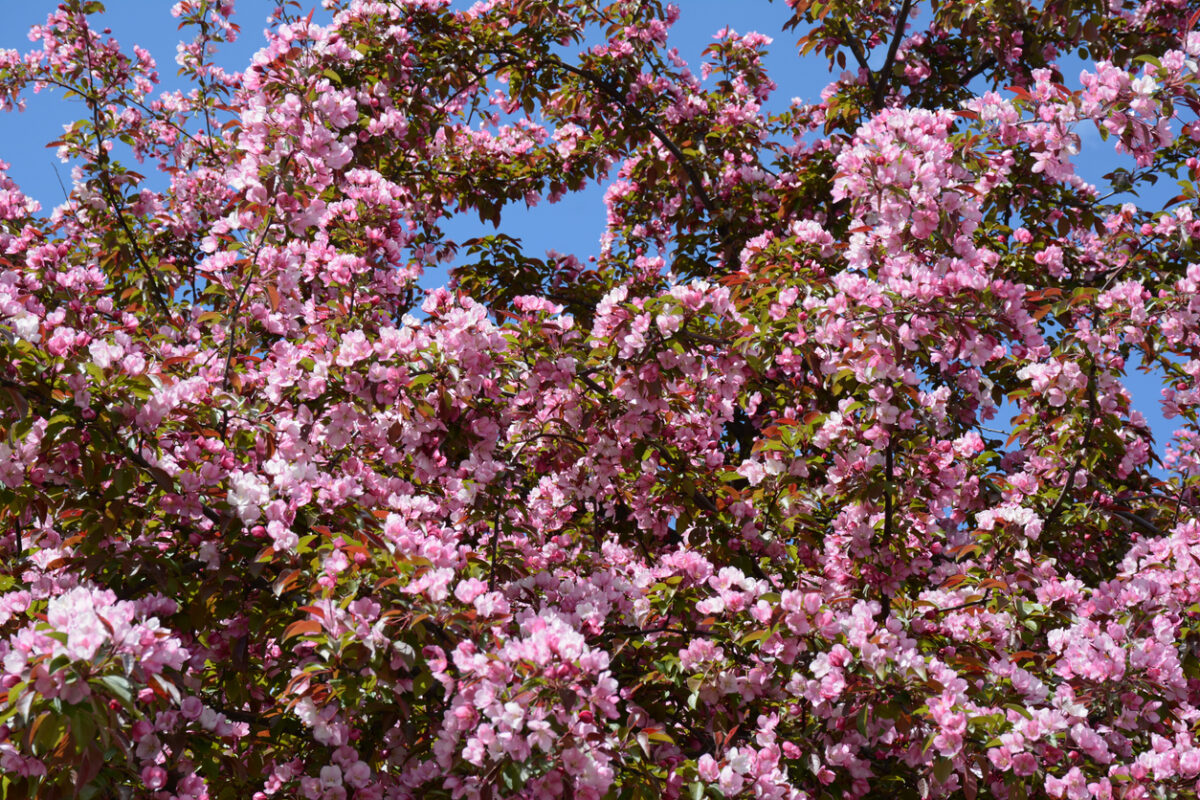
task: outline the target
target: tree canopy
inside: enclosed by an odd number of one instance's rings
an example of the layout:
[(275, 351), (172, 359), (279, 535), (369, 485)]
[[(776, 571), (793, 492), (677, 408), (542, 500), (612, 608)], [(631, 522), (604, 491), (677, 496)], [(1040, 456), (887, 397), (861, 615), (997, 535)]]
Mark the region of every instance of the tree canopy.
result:
[[(680, 9), (654, 0), (488, 0), (466, 9), (442, 0), (324, 0), (324, 16), (281, 0), (263, 48), (242, 73), (218, 67), (213, 50), (237, 36), (230, 0), (181, 0), (179, 67), (191, 90), (162, 92), (150, 53), (121, 45), (96, 24), (97, 0), (66, 0), (33, 32), (30, 52), (0, 51), (0, 106), (12, 110), (41, 88), (65, 92), (81, 115), (53, 145), (74, 167), (63, 203), (44, 210), (0, 172), (0, 797), (607, 800), (702, 798), (1196, 798), (1200, 769), (1200, 265), (1194, 179), (1200, 166), (1199, 5), (1192, 0), (788, 0), (792, 19), (777, 39), (722, 30), (693, 70), (666, 43)], [(511, 231), (512, 213), (604, 186), (605, 238), (592, 253), (532, 254)], [(829, 61), (832, 81), (822, 95), (778, 104), (762, 55), (795, 49)], [(1180, 429), (1159, 448), (1124, 384), (1133, 366), (1164, 377), (1162, 407)], [(1115, 150), (1128, 161), (1094, 186), (1076, 168)], [(492, 224), (494, 232), (461, 242), (448, 231), (461, 214)], [(423, 290), (421, 277), (442, 262), (455, 264), (447, 287)], [(1154, 183), (1180, 187), (1165, 204), (1140, 199)]]

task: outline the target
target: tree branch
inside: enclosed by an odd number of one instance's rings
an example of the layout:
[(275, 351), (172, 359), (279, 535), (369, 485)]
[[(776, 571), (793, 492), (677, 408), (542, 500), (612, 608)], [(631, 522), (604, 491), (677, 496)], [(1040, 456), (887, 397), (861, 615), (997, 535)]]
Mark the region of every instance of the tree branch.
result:
[(100, 101), (95, 89), (94, 80), (95, 70), (92, 64), (90, 44), (90, 28), (85, 19), (81, 33), (87, 68), (88, 93), (84, 98), (91, 111), (97, 149), (96, 161), (99, 172), (101, 189), (109, 206), (113, 212), (120, 227), (125, 234), (135, 259), (142, 269), (150, 286), (152, 299), (160, 311), (169, 318), (170, 314), (157, 279), (142, 252), (123, 212), (123, 206), (112, 186), (108, 155), (105, 149), (101, 122)]
[(886, 98), (886, 91), (890, 83), (889, 76), (894, 65), (899, 46), (904, 36), (905, 29), (913, 0), (904, 0), (896, 19), (894, 31), (884, 63), (879, 72), (879, 78), (875, 83), (872, 106), (873, 110), (877, 111), (881, 109)]
[(494, 516), (492, 535), (490, 541), (488, 588), (489, 592), (495, 591), (496, 571), (498, 556), (498, 543), (501, 530), (501, 520), (502, 516), (499, 508)]
[(843, 28), (845, 41), (860, 68), (866, 71), (868, 83), (868, 88), (874, 98), (877, 90), (875, 74), (871, 69), (865, 52), (863, 51), (861, 42), (856, 38), (850, 28), (848, 23), (843, 21), (841, 27)]
[[(889, 431), (888, 443), (885, 450), (885, 460), (886, 482), (884, 497), (885, 508), (884, 525), (884, 537), (885, 547), (890, 547), (893, 537), (893, 499), (892, 495), (893, 489), (892, 484), (894, 475), (893, 441)], [(891, 597), (880, 587), (881, 602), (880, 618), (885, 619), (889, 616), (891, 609)]]
[(560, 60), (556, 64), (565, 71), (582, 78), (597, 88), (607, 97), (637, 119), (671, 154), (684, 170), (699, 200), (711, 216), (716, 216), (716, 208), (704, 185), (700, 176), (677, 145), (663, 132), (661, 128), (642, 111), (627, 101), (612, 84), (590, 70), (565, 63)]
[(1097, 360), (1093, 358), (1087, 375), (1088, 387), (1088, 407), (1087, 424), (1080, 450), (1069, 472), (1066, 480), (1054, 504), (1047, 515), (1044, 525), (1047, 529), (1056, 521), (1063, 509), (1065, 501), (1073, 486), (1089, 447), (1094, 426), (1097, 419), (1097, 403), (1095, 387), (1095, 379)]
[(1109, 512), (1141, 528), (1145, 531), (1159, 537), (1165, 537), (1166, 533), (1161, 529), (1143, 517), (1135, 513), (1121, 509), (1109, 508)]
[(991, 590), (990, 588), (985, 590), (985, 592), (983, 596), (976, 600), (965, 602), (959, 605), (941, 609), (931, 609), (932, 613), (942, 614), (956, 611), (986, 603), (990, 598)]

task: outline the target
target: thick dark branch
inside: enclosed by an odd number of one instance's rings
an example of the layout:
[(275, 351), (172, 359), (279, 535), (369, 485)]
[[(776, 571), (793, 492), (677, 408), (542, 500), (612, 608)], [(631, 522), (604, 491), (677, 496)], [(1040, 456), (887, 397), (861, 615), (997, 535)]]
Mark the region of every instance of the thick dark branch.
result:
[(996, 59), (990, 56), (981, 60), (970, 70), (963, 75), (961, 79), (961, 84), (964, 88), (976, 77), (996, 64)]
[(637, 107), (627, 101), (617, 88), (600, 76), (590, 70), (558, 61), (557, 65), (565, 71), (582, 78), (597, 88), (608, 98), (629, 113), (670, 152), (684, 170), (699, 200), (711, 216), (716, 216), (716, 208), (704, 185), (700, 176), (681, 150), (659, 126)]
[(1141, 528), (1145, 531), (1153, 535), (1160, 537), (1165, 537), (1166, 533), (1147, 519), (1135, 513), (1120, 509), (1107, 509), (1113, 514)]
[(1175, 501), (1175, 508), (1172, 523), (1172, 527), (1178, 524), (1182, 509), (1184, 492), (1186, 488), (1186, 483), (1188, 476), (1188, 470), (1185, 469)]
[(874, 89), (872, 108), (877, 111), (882, 108), (890, 82), (890, 74), (894, 65), (899, 46), (903, 38), (909, 14), (911, 10), (912, 0), (904, 0), (896, 19), (894, 31), (884, 63), (881, 68)]
[(607, 390), (585, 374), (581, 373), (576, 376), (585, 384), (585, 385), (597, 394), (607, 396)]
[(727, 339), (714, 337), (699, 333), (684, 328), (679, 334), (681, 338), (697, 343), (721, 347), (726, 347), (731, 344), (731, 340)]
[(876, 79), (874, 74), (870, 67), (865, 51), (863, 50), (861, 42), (856, 38), (850, 28), (848, 23), (843, 22), (842, 26), (844, 33), (845, 44), (846, 43), (859, 66), (866, 72), (868, 83), (868, 87), (873, 97), (876, 93)]

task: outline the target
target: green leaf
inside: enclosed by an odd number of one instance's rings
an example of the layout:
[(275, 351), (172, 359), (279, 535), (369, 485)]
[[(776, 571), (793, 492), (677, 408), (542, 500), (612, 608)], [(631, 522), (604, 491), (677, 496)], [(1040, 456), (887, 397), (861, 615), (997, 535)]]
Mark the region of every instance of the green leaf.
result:
[(765, 628), (749, 633), (740, 640), (739, 644), (746, 645), (760, 641), (768, 637), (772, 632), (770, 628)]
[(1032, 716), (1029, 710), (1019, 704), (1009, 703), (1003, 707), (1016, 712), (1027, 719), (1032, 719)]
[(101, 676), (97, 681), (125, 705), (131, 705), (133, 701), (132, 687), (129, 680), (123, 676), (114, 674)]
[(41, 724), (37, 728), (33, 743), (35, 751), (42, 754), (48, 754), (54, 750), (64, 734), (69, 730), (69, 723), (67, 719), (56, 714), (47, 712), (41, 720)]

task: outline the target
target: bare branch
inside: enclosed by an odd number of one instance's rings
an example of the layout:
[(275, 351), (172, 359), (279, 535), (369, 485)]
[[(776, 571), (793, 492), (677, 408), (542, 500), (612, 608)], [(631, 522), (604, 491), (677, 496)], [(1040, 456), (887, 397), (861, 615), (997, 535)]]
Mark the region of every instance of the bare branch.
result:
[(151, 297), (155, 304), (164, 315), (170, 315), (160, 287), (153, 271), (143, 254), (123, 211), (123, 204), (113, 188), (108, 155), (104, 145), (100, 104), (94, 85), (95, 73), (92, 63), (90, 44), (90, 28), (85, 21), (81, 37), (87, 65), (88, 94), (83, 96), (92, 113), (92, 120), (96, 141), (96, 162), (99, 169), (101, 189), (109, 206), (113, 212), (120, 227), (125, 234), (135, 259), (142, 269), (151, 288)]
[(904, 36), (905, 29), (912, 4), (912, 0), (904, 0), (896, 18), (894, 31), (884, 63), (880, 69), (878, 79), (875, 83), (872, 106), (875, 111), (881, 109), (886, 98), (886, 91), (890, 83), (889, 76), (894, 65), (899, 46)]

